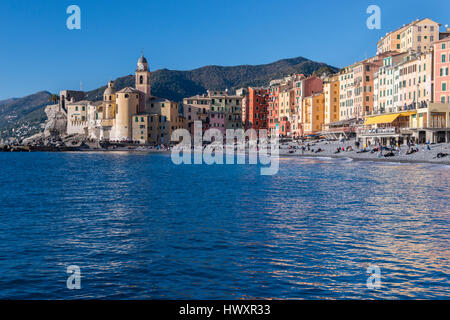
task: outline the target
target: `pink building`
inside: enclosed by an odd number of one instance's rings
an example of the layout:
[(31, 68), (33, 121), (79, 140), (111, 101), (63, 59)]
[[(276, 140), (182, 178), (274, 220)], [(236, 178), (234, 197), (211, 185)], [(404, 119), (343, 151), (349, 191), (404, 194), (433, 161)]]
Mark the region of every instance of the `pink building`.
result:
[(323, 92), (323, 80), (315, 76), (311, 76), (303, 80), (301, 80), (301, 84), (300, 86), (302, 90), (301, 91), (300, 95), (304, 98), (318, 93)]
[(434, 85), (434, 100), (437, 104), (438, 102), (450, 104), (450, 75), (449, 71), (450, 67), (450, 37), (446, 37), (434, 43), (434, 74), (435, 78)]
[(220, 130), (223, 135), (225, 136), (226, 131), (225, 122), (225, 113), (223, 112), (210, 112), (209, 124), (209, 128), (212, 129), (216, 129)]

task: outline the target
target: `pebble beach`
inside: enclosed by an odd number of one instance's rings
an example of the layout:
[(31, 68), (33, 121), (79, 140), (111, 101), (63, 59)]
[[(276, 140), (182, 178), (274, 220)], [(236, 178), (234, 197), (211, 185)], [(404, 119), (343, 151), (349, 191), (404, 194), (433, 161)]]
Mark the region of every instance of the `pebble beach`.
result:
[[(339, 142), (335, 141), (323, 141), (319, 142), (306, 142), (302, 144), (297, 142), (285, 143), (280, 145), (280, 156), (294, 156), (317, 157), (346, 158), (357, 160), (384, 161), (393, 162), (430, 163), (437, 163), (450, 165), (450, 143), (430, 144), (430, 150), (427, 150), (427, 145), (415, 145), (411, 147), (419, 151), (412, 154), (407, 154), (408, 146), (405, 145), (399, 146), (399, 151), (393, 151), (394, 156), (384, 157), (390, 151), (384, 150), (381, 156), (379, 152), (372, 152), (370, 151), (362, 153), (362, 149), (357, 149), (354, 141)], [(309, 150), (302, 151), (302, 146), (306, 147), (309, 143)], [(351, 149), (351, 151), (342, 151), (336, 153), (338, 148), (346, 150)], [(449, 154), (446, 156), (438, 158), (438, 154)], [(372, 150), (374, 146), (370, 147), (365, 150)]]

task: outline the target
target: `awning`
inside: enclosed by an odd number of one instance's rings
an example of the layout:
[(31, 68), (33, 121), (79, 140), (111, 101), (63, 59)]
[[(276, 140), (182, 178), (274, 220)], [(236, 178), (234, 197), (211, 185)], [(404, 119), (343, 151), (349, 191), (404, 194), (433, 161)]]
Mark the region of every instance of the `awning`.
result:
[(373, 117), (366, 119), (364, 125), (374, 124), (378, 124), (391, 123), (397, 119), (400, 115), (401, 114), (390, 114), (388, 115), (382, 115)]
[(417, 113), (416, 111), (408, 111), (410, 112), (406, 112), (400, 113), (400, 116), (410, 116)]

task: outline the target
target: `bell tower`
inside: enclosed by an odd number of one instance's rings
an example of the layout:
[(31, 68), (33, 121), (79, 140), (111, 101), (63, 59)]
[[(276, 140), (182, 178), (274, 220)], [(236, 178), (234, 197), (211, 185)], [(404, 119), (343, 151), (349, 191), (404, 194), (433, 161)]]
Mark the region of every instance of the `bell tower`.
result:
[(150, 74), (150, 72), (148, 68), (148, 63), (145, 57), (142, 55), (139, 59), (137, 65), (137, 69), (135, 73), (136, 78), (135, 79), (135, 88), (140, 91), (142, 92), (146, 95), (145, 99), (148, 100), (151, 96)]

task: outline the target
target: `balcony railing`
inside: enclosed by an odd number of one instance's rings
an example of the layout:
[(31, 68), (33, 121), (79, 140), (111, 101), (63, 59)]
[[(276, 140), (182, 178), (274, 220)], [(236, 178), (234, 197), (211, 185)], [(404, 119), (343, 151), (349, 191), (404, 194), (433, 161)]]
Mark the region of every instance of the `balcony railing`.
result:
[(361, 135), (387, 135), (398, 134), (400, 133), (400, 129), (395, 127), (392, 127), (388, 128), (384, 128), (366, 129), (362, 128), (358, 130), (358, 133)]

